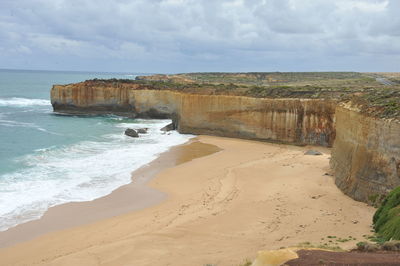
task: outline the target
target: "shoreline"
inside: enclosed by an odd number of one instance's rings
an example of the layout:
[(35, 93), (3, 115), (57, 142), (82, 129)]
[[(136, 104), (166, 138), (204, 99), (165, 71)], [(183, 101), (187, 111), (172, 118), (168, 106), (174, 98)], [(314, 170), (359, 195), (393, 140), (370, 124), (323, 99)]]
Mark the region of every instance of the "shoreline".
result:
[[(353, 200), (344, 194), (335, 186), (333, 178), (328, 175), (330, 150), (322, 147), (315, 148), (324, 154), (319, 156), (304, 155), (304, 152), (313, 147), (301, 147), (219, 137), (199, 136), (198, 142), (219, 147), (222, 151), (162, 170), (149, 182), (149, 186), (168, 195), (165, 199), (150, 207), (126, 213), (80, 226), (43, 235), (33, 240), (19, 243), (10, 247), (0, 249), (0, 260), (8, 265), (40, 264), (45, 265), (201, 265), (209, 264), (226, 265), (238, 265), (246, 260), (255, 258), (257, 251), (298, 245), (303, 242), (309, 242), (313, 244), (331, 243), (345, 249), (352, 247), (370, 232), (371, 219), (374, 212), (374, 208)], [(335, 241), (350, 237), (354, 238), (345, 242)]]
[[(28, 241), (45, 234), (52, 232), (92, 223), (96, 221), (113, 217), (152, 206), (157, 204), (166, 199), (166, 194), (147, 185), (157, 174), (163, 170), (197, 158), (211, 154), (218, 151), (218, 149), (209, 145), (200, 143), (195, 136), (183, 144), (174, 146), (164, 152), (160, 153), (156, 159), (149, 163), (144, 165), (131, 173), (131, 182), (112, 191), (107, 195), (90, 201), (78, 202), (69, 202), (51, 207), (38, 219), (19, 224), (4, 231), (0, 232), (0, 248), (6, 248), (21, 242)], [(198, 150), (194, 153), (188, 153), (187, 149)]]

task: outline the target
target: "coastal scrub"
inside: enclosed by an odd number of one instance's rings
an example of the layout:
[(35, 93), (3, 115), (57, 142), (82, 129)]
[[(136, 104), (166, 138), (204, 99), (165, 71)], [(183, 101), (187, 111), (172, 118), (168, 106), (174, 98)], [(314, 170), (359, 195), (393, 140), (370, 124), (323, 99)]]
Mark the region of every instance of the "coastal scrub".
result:
[(376, 212), (373, 218), (374, 228), (377, 234), (386, 241), (393, 240), (400, 240), (400, 186), (391, 191), (383, 202), (381, 206)]

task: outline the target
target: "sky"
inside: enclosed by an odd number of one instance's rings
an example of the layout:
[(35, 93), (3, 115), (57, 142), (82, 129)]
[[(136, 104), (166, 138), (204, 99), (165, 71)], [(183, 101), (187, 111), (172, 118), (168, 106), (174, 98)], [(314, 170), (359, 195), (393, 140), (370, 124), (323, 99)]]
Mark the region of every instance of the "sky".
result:
[(241, 72), (262, 71), (327, 71), (400, 72), (400, 0), (111, 0), (0, 0), (0, 68), (12, 69), (63, 70), (121, 72), (172, 73), (211, 71)]

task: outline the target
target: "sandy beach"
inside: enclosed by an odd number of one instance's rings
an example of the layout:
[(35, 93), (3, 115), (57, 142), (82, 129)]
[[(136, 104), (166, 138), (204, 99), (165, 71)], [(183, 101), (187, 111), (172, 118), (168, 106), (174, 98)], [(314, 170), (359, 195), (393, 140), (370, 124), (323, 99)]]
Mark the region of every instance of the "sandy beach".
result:
[[(300, 147), (218, 137), (200, 136), (194, 140), (195, 145), (183, 145), (175, 157), (166, 155), (166, 158), (175, 158), (156, 170), (154, 163), (146, 170), (149, 175), (135, 185), (135, 177), (144, 176), (134, 172), (133, 185), (139, 190), (129, 190), (123, 187), (109, 196), (90, 203), (56, 207), (52, 216), (52, 209), (36, 224), (37, 235), (31, 235), (32, 228), (23, 229), (24, 225), (0, 234), (3, 247), (6, 232), (10, 244), (15, 239), (15, 245), (0, 249), (0, 261), (2, 265), (220, 265), (239, 265), (247, 259), (254, 259), (258, 251), (298, 245), (304, 241), (317, 245), (331, 241), (343, 248), (350, 248), (363, 239), (363, 235), (370, 234), (370, 226), (374, 208), (345, 196), (335, 185), (332, 176), (328, 175), (330, 151), (321, 147), (313, 148), (323, 152), (321, 156), (303, 155), (311, 147)], [(147, 190), (151, 192), (141, 194), (140, 198), (149, 199), (138, 205), (130, 204), (135, 199), (139, 200), (135, 193)], [(353, 240), (335, 243), (335, 238), (349, 239), (350, 235)], [(90, 219), (85, 220), (79, 217), (85, 213)], [(64, 222), (67, 218), (75, 222)], [(34, 237), (31, 241), (20, 242)], [(97, 211), (91, 212), (93, 205)]]
[(60, 230), (94, 222), (98, 220), (112, 217), (154, 205), (166, 198), (166, 194), (163, 192), (150, 187), (146, 184), (161, 171), (168, 168), (178, 165), (196, 158), (211, 154), (220, 150), (217, 146), (200, 142), (194, 138), (185, 144), (176, 146), (159, 155), (159, 157), (150, 163), (140, 168), (132, 173), (132, 182), (113, 191), (108, 195), (91, 201), (83, 202), (76, 202), (59, 205), (52, 207), (39, 219), (24, 223), (9, 229), (4, 232), (0, 232), (0, 248), (7, 247), (17, 243), (29, 240), (49, 232)]

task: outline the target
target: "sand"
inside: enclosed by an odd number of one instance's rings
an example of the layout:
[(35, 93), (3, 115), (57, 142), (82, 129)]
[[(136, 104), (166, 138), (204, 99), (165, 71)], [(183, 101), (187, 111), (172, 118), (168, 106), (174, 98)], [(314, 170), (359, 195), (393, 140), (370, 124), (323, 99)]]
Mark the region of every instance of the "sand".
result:
[(176, 146), (161, 154), (157, 159), (133, 172), (131, 183), (120, 187), (108, 195), (92, 201), (68, 203), (52, 207), (40, 219), (25, 223), (12, 228), (4, 232), (0, 232), (0, 248), (7, 247), (20, 242), (30, 240), (43, 234), (80, 225), (138, 210), (157, 204), (166, 198), (166, 194), (161, 191), (151, 188), (146, 184), (157, 174), (164, 169), (175, 166), (193, 159), (211, 154), (220, 150), (217, 146), (200, 142), (194, 138), (184, 144)]
[[(34, 264), (55, 265), (236, 265), (255, 258), (258, 250), (273, 249), (297, 245), (302, 242), (309, 242), (314, 244), (329, 243), (336, 243), (344, 248), (351, 248), (356, 242), (364, 240), (363, 235), (370, 234), (371, 219), (375, 209), (353, 200), (342, 193), (334, 184), (333, 178), (326, 174), (329, 170), (329, 150), (318, 147), (312, 148), (324, 152), (321, 156), (303, 155), (311, 147), (298, 147), (216, 137), (200, 136), (197, 141), (217, 146), (222, 150), (207, 156), (198, 158), (160, 171), (148, 184), (152, 188), (168, 195), (150, 207), (138, 209), (127, 213), (79, 226), (49, 233), (29, 241), (20, 243), (0, 250), (0, 261), (2, 265), (30, 265)], [(328, 236), (347, 239), (351, 236), (357, 240), (338, 242)]]

